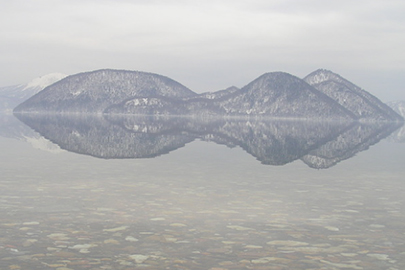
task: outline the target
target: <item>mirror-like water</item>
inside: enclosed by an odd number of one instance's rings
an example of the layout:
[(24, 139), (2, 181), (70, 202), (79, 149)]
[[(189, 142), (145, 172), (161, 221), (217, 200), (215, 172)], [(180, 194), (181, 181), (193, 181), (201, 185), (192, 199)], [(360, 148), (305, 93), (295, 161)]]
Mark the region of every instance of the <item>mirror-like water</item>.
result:
[(182, 119), (170, 121), (143, 118), (115, 119), (99, 118), (44, 118), (28, 116), (20, 119), (37, 132), (13, 118), (2, 118), (0, 144), (0, 269), (300, 269), (405, 269), (405, 199), (403, 195), (405, 190), (405, 144), (389, 142), (385, 138), (400, 127), (381, 123), (377, 125), (246, 121), (207, 121), (203, 123)]

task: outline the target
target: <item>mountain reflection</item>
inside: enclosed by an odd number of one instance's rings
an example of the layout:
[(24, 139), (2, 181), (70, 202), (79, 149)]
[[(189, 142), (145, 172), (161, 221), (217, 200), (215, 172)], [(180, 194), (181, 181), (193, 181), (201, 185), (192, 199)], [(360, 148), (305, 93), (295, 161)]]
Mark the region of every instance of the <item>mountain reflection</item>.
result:
[(247, 119), (227, 119), (221, 118), (199, 119), (187, 117), (163, 117), (141, 116), (81, 116), (73, 115), (65, 116), (26, 114), (17, 114), (17, 118), (49, 140), (66, 150), (105, 159), (132, 158), (149, 158), (161, 155), (182, 147), (186, 144), (197, 139), (213, 142), (231, 147), (239, 146), (264, 164), (273, 165), (283, 165), (299, 159), (312, 168), (329, 168), (378, 142), (388, 136), (403, 124), (397, 123), (378, 122), (372, 123), (301, 121), (283, 121)]

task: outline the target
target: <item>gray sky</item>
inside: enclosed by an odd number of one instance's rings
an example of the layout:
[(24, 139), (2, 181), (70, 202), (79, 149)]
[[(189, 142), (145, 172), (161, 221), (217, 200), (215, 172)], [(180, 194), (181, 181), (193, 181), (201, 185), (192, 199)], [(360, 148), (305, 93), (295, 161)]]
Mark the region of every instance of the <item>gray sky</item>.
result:
[(265, 72), (283, 71), (302, 77), (319, 68), (329, 69), (341, 75), (385, 101), (405, 99), (405, 1), (401, 0), (248, 0), (208, 0), (202, 1), (158, 0), (0, 0), (0, 87), (27, 82), (36, 77), (54, 72), (70, 74), (105, 68), (136, 70), (152, 72), (167, 76), (198, 92), (219, 90), (232, 85), (242, 87)]

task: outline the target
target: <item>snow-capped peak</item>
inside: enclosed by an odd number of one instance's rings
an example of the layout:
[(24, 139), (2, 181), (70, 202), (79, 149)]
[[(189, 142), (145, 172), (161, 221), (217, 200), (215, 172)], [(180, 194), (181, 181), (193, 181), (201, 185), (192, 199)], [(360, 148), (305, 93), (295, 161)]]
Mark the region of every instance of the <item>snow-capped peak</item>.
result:
[(66, 77), (67, 75), (59, 73), (51, 73), (34, 79), (25, 86), (23, 90), (35, 88), (43, 89), (48, 86)]

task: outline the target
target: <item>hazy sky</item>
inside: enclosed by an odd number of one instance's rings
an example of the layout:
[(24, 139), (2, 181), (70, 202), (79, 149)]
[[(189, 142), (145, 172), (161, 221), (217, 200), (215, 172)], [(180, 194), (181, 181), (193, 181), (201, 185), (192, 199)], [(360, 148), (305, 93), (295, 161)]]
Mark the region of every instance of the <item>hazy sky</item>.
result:
[(265, 72), (283, 71), (302, 77), (319, 68), (329, 69), (341, 75), (385, 101), (405, 98), (405, 0), (328, 0), (214, 0), (196, 1), (152, 0), (0, 0), (0, 86), (25, 83), (36, 77), (53, 72), (71, 74), (105, 68), (136, 70), (152, 72), (167, 76), (198, 92), (219, 90), (232, 85), (242, 87)]

